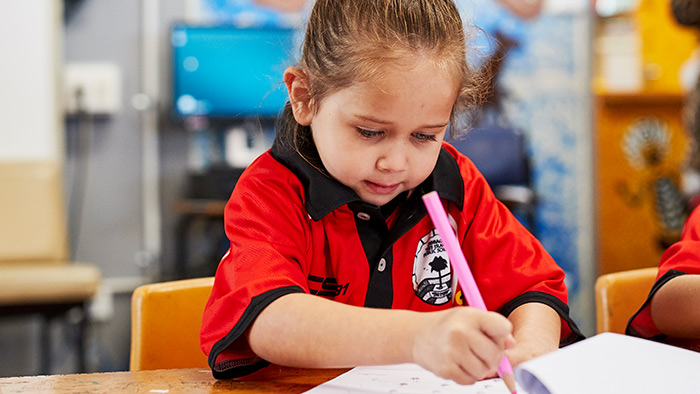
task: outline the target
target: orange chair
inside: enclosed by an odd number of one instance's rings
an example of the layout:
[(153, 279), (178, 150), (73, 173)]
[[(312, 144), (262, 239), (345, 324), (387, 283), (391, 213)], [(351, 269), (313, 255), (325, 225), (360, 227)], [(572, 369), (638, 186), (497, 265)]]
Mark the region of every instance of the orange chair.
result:
[(642, 305), (646, 300), (654, 282), (658, 271), (658, 267), (650, 267), (613, 273), (602, 275), (596, 280), (595, 287), (596, 319), (598, 333), (609, 332), (624, 334), (629, 319)]
[(142, 285), (133, 292), (132, 299), (132, 320), (130, 371), (160, 369), (208, 367), (207, 359), (200, 348), (199, 334), (204, 308), (212, 289), (214, 277), (205, 277)]

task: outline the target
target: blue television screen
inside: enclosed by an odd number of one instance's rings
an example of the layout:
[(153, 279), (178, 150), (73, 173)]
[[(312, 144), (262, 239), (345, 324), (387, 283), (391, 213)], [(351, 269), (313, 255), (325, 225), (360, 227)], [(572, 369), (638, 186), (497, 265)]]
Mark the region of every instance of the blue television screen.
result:
[(173, 105), (175, 113), (179, 116), (201, 115), (216, 118), (273, 117), (279, 115), (288, 97), (282, 77), (285, 68), (293, 63), (294, 29), (271, 27), (241, 28), (233, 26), (197, 26), (177, 24), (171, 30), (173, 73)]

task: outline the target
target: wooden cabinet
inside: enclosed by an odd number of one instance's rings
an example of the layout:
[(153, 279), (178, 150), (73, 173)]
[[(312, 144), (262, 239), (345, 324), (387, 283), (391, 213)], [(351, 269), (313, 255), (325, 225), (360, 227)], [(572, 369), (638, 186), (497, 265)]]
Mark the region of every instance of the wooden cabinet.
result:
[[(596, 63), (594, 81), (595, 119), (596, 189), (598, 264), (598, 273), (602, 274), (657, 265), (665, 248), (679, 236), (684, 221), (683, 202), (680, 193), (680, 171), (687, 144), (682, 122), (683, 93), (679, 81), (679, 70), (697, 46), (697, 37), (694, 31), (679, 26), (673, 18), (668, 0), (640, 0), (635, 10), (609, 18), (598, 18), (596, 28)], [(637, 52), (626, 54), (637, 58), (628, 58), (621, 62), (605, 56), (622, 56), (610, 42), (638, 42)], [(616, 75), (620, 78), (628, 78), (627, 72), (639, 76), (638, 84), (632, 89), (619, 88), (635, 86), (629, 83), (616, 85)], [(617, 64), (632, 65), (641, 69), (610, 69)]]
[(597, 189), (599, 270), (600, 274), (645, 267), (656, 266), (665, 248), (680, 235), (683, 202), (678, 193), (680, 166), (687, 145), (681, 123), (681, 111), (683, 98), (680, 93), (663, 95), (647, 93), (631, 94), (600, 94), (596, 96), (597, 132)]

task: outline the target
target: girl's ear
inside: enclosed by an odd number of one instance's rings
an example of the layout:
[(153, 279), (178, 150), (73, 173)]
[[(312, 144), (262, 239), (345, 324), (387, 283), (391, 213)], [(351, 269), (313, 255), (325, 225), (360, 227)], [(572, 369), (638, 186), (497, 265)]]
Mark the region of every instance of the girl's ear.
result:
[(309, 91), (309, 83), (307, 74), (299, 68), (290, 67), (285, 70), (283, 77), (288, 91), (291, 106), (295, 120), (301, 125), (306, 126), (310, 125), (313, 117), (313, 110), (310, 102)]

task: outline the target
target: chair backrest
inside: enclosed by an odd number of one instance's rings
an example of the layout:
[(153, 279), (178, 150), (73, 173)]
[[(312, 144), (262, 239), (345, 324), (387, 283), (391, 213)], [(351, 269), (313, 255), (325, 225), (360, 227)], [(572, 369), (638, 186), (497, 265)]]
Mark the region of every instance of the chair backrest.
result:
[(493, 126), (473, 128), (463, 137), (458, 139), (446, 138), (446, 140), (462, 153), (471, 159), (492, 187), (502, 185), (509, 185), (513, 184), (530, 185), (530, 161), (524, 134), (516, 128)]
[(132, 296), (132, 320), (130, 370), (141, 370), (207, 367), (207, 359), (200, 348), (199, 335), (204, 308), (212, 289), (214, 277), (206, 277), (173, 281), (143, 285), (136, 289)]
[(0, 235), (0, 264), (34, 262), (32, 261), (63, 263), (67, 263), (68, 255), (68, 242), (67, 227), (63, 195), (62, 170), (60, 162), (54, 161), (23, 161), (21, 162), (0, 162)]
[(598, 333), (609, 332), (624, 334), (627, 323), (631, 317), (643, 304), (647, 298), (655, 280), (658, 271), (658, 267), (651, 267), (624, 271), (602, 275), (596, 280), (595, 287), (596, 320)]

